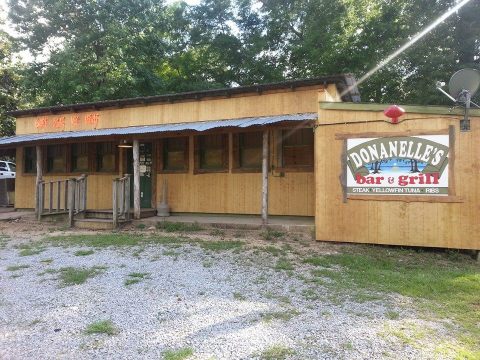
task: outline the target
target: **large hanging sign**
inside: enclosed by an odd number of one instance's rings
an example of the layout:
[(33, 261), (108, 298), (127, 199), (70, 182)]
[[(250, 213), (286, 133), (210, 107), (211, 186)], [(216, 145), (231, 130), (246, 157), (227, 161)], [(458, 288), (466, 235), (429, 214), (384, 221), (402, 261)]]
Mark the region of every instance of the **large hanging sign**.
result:
[(449, 135), (426, 135), (424, 136), (388, 137), (378, 138), (363, 138), (347, 139), (347, 194), (354, 195), (436, 195), (444, 196), (448, 195)]

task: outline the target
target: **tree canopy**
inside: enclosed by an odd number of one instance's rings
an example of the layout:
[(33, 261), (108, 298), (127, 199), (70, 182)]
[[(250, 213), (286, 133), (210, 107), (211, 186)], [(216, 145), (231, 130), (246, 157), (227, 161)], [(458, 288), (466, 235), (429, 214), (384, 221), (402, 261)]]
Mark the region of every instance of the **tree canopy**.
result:
[[(9, 20), (19, 37), (14, 39), (0, 32), (0, 71), (1, 81), (0, 106), (3, 110), (18, 107), (55, 105), (150, 95), (329, 75), (348, 72), (360, 77), (422, 29), (455, 4), (456, 0), (328, 0), (204, 0), (194, 7), (180, 1), (172, 3), (150, 0), (28, 0), (18, 1), (10, 0)], [(480, 2), (472, 1), (420, 41), (362, 84), (359, 90), (364, 101), (428, 104), (447, 103), (434, 87), (436, 80), (447, 80), (454, 71), (466, 67), (480, 68)], [(23, 50), (32, 54), (32, 60), (20, 66), (11, 63), (12, 55)]]

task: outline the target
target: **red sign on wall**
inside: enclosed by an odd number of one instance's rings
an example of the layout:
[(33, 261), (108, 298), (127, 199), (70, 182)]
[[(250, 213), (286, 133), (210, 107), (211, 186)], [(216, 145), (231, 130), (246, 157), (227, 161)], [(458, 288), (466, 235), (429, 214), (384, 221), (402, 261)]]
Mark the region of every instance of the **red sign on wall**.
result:
[[(57, 116), (50, 119), (48, 116), (40, 116), (35, 121), (35, 127), (38, 129), (46, 129), (50, 128), (57, 129), (61, 129), (65, 127), (66, 123), (66, 116)], [(70, 123), (72, 127), (78, 127), (83, 124), (88, 125), (93, 125), (93, 127), (97, 127), (100, 119), (100, 113), (89, 113), (84, 115), (72, 115), (70, 118)]]

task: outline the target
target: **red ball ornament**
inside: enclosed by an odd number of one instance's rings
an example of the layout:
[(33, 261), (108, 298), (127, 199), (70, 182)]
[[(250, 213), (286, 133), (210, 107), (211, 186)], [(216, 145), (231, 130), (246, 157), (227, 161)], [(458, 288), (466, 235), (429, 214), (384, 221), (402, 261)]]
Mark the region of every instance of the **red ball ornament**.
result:
[(405, 112), (405, 110), (401, 107), (397, 105), (392, 105), (385, 109), (384, 111), (384, 115), (391, 119), (391, 123), (393, 124), (397, 124), (400, 116), (402, 116)]

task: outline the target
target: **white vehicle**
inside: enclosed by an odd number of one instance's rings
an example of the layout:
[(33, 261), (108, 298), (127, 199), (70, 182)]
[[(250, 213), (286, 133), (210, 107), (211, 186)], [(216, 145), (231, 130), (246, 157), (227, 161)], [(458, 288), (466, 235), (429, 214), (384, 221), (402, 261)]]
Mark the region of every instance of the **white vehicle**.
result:
[(0, 179), (4, 179), (13, 178), (13, 180), (16, 176), (16, 167), (15, 163), (10, 162), (6, 161), (0, 161)]

